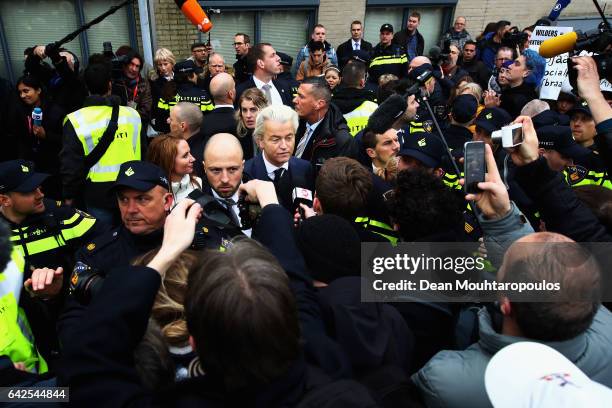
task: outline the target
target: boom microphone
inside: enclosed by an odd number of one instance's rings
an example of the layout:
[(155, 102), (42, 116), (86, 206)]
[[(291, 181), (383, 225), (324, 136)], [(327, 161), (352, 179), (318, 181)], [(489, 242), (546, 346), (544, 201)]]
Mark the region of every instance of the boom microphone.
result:
[(543, 41), (539, 49), (539, 54), (543, 57), (548, 58), (552, 58), (558, 55), (574, 50), (578, 38), (578, 34), (575, 32), (571, 32)]
[(198, 3), (197, 0), (175, 0), (175, 2), (181, 11), (201, 32), (206, 33), (212, 29), (213, 25), (207, 15)]

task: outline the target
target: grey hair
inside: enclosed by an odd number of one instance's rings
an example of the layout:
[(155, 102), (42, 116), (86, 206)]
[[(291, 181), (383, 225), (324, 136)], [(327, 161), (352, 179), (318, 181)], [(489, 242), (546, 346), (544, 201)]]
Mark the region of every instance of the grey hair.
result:
[(260, 111), (256, 119), (255, 130), (254, 128), (253, 136), (255, 140), (262, 139), (264, 131), (264, 123), (268, 120), (281, 123), (291, 122), (294, 133), (297, 132), (299, 124), (299, 119), (297, 113), (290, 107), (283, 105), (270, 105)]
[(542, 100), (538, 99), (534, 99), (527, 103), (522, 109), (520, 113), (521, 116), (528, 116), (532, 118), (545, 111), (550, 109), (548, 103)]
[(199, 129), (201, 127), (203, 116), (201, 109), (196, 105), (190, 102), (181, 101), (176, 104), (175, 108), (179, 108), (177, 114), (180, 120), (186, 122), (188, 125), (190, 130), (194, 131)]

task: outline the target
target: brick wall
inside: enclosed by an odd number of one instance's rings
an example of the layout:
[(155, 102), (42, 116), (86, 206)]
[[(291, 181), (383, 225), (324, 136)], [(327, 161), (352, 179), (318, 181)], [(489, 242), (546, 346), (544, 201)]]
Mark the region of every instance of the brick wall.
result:
[[(468, 30), (474, 36), (478, 35), (484, 28), (488, 22), (506, 19), (521, 28), (533, 24), (538, 18), (548, 15), (556, 0), (539, 1), (535, 0), (459, 0), (455, 10), (455, 16), (466, 16), (467, 20)], [(366, 0), (321, 0), (318, 15), (318, 22), (326, 26), (328, 41), (336, 46), (349, 38), (349, 32), (350, 22), (356, 19), (364, 21)], [(565, 17), (576, 16), (597, 16), (592, 0), (573, 0), (569, 6), (560, 14)], [(599, 0), (602, 7), (608, 2), (608, 11), (612, 6), (612, 0), (603, 1)]]
[(155, 13), (157, 48), (167, 48), (173, 52), (178, 61), (191, 56), (190, 48), (192, 43), (198, 40), (198, 30), (185, 17), (180, 11), (173, 0), (154, 0), (154, 5)]
[[(511, 1), (489, 0), (485, 1), (479, 0), (459, 0), (455, 12), (455, 16), (465, 16), (467, 19), (467, 29), (474, 36), (478, 35), (484, 28), (488, 22), (496, 21), (504, 19), (511, 21), (513, 25), (517, 25), (520, 28), (534, 24), (537, 19), (548, 15), (556, 0), (539, 1), (529, 0), (515, 0)], [(574, 0), (561, 13), (561, 17), (580, 16), (596, 16), (597, 12), (591, 0)], [(612, 5), (612, 1), (608, 1), (608, 10)], [(605, 3), (600, 0), (600, 4), (602, 8)]]
[[(467, 16), (467, 29), (476, 37), (488, 22), (507, 19), (521, 28), (534, 23), (539, 17), (548, 15), (555, 0), (547, 0), (542, 2), (533, 0), (459, 0), (455, 10), (455, 15)], [(173, 51), (179, 60), (191, 56), (190, 45), (198, 39), (198, 32), (181, 13), (173, 0), (154, 0), (154, 7), (155, 11), (157, 47), (165, 47)], [(365, 21), (365, 10), (366, 0), (321, 0), (318, 12), (318, 22), (326, 26), (328, 41), (336, 46), (348, 39), (350, 35), (349, 30), (350, 24), (354, 19)], [(571, 4), (562, 12), (562, 16), (595, 16), (596, 12), (591, 0), (573, 0)], [(139, 45), (141, 40), (137, 5), (135, 15)], [(600, 1), (602, 7), (608, 2), (608, 10), (612, 5), (612, 0)]]
[(318, 23), (322, 24), (326, 27), (327, 35), (327, 41), (336, 47), (343, 42), (350, 38), (350, 23), (355, 20), (364, 21), (366, 0), (321, 0), (318, 12)]

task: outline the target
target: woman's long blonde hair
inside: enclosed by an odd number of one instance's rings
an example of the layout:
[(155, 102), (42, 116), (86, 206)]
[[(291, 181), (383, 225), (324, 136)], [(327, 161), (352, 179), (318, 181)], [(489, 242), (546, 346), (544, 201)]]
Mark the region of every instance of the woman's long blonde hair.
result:
[(268, 102), (263, 92), (257, 88), (249, 88), (242, 93), (238, 104), (238, 109), (236, 112), (235, 116), (237, 123), (237, 135), (240, 137), (245, 137), (248, 131), (242, 119), (241, 110), (241, 105), (244, 100), (248, 100), (252, 102), (260, 111), (267, 106), (268, 106)]
[[(179, 256), (174, 261), (164, 275), (152, 309), (151, 316), (160, 327), (163, 335), (169, 346), (184, 347), (188, 341), (189, 335), (184, 310), (184, 301), (187, 288), (187, 280), (190, 272), (196, 269), (199, 264), (199, 257), (195, 251), (186, 250)], [(159, 250), (155, 249), (135, 259), (133, 265), (147, 265), (154, 257)]]

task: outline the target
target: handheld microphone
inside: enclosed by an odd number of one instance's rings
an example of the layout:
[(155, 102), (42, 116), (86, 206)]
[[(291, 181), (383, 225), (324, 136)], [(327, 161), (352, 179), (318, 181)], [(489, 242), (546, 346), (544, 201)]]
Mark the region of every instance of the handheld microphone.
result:
[(206, 33), (212, 29), (213, 25), (207, 15), (198, 3), (197, 0), (175, 0), (175, 2), (181, 11), (201, 32)]
[(301, 219), (303, 220), (305, 219), (304, 210), (299, 204), (304, 204), (309, 207), (313, 207), (313, 195), (312, 191), (305, 188), (299, 187), (294, 187), (292, 192), (292, 196), (293, 206), (298, 209)]
[(539, 54), (543, 57), (548, 58), (552, 58), (558, 55), (574, 50), (576, 43), (578, 39), (578, 33), (574, 32), (570, 32), (547, 40), (543, 41), (539, 49)]

